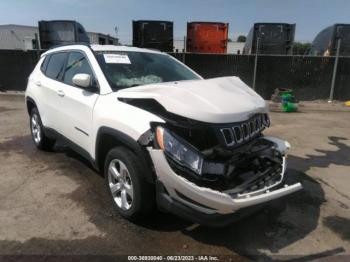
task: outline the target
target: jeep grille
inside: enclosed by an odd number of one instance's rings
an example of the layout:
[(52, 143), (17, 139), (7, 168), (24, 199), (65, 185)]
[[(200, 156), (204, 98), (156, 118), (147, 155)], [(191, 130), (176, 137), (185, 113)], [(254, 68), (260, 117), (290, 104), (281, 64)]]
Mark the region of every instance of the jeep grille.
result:
[(229, 126), (220, 128), (220, 132), (227, 147), (230, 147), (242, 144), (249, 141), (256, 136), (262, 132), (265, 128), (269, 127), (270, 123), (269, 119), (268, 114), (257, 114), (248, 120), (240, 123), (236, 123)]

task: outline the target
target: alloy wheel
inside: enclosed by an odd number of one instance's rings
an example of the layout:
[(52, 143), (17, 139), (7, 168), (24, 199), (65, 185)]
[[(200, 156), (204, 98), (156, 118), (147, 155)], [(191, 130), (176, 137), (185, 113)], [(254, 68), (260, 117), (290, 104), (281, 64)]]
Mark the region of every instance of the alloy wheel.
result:
[(109, 164), (108, 173), (108, 181), (110, 190), (113, 198), (118, 207), (124, 210), (129, 210), (132, 206), (134, 195), (133, 185), (130, 174), (125, 164), (121, 160), (117, 159), (113, 159)]
[(35, 143), (38, 144), (41, 142), (41, 138), (42, 132), (39, 121), (39, 119), (38, 115), (34, 113), (32, 116), (31, 121), (31, 129), (33, 138)]

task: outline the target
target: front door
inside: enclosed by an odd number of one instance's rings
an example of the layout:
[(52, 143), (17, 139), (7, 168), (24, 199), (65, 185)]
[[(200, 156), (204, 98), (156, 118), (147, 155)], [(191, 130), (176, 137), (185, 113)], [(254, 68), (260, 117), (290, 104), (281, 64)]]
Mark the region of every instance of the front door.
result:
[[(61, 111), (65, 120), (60, 127), (63, 132), (63, 135), (89, 153), (91, 152), (91, 142), (93, 114), (94, 106), (98, 98), (99, 94), (95, 79), (94, 74), (87, 57), (82, 51), (73, 51), (68, 53), (68, 59), (63, 73), (61, 89), (62, 95)], [(85, 89), (74, 85), (73, 78), (76, 74), (89, 74), (92, 79), (92, 84), (91, 88)]]

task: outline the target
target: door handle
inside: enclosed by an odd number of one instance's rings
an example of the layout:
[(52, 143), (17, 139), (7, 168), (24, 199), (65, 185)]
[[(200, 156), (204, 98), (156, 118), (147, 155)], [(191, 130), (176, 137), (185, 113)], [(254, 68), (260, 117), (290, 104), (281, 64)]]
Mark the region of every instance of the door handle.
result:
[(63, 97), (65, 96), (65, 94), (63, 90), (58, 90), (57, 92), (58, 96)]
[(41, 82), (39, 81), (37, 81), (33, 83), (37, 86), (41, 86)]

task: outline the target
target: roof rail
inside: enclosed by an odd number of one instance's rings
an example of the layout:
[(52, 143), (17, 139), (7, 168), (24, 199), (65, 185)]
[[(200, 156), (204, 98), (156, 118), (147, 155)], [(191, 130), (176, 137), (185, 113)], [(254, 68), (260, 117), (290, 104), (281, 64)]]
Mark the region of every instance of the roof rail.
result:
[(75, 45), (83, 45), (88, 47), (91, 48), (90, 44), (85, 42), (76, 42), (72, 43), (69, 43), (57, 45), (50, 47), (52, 48), (46, 49), (49, 50), (60, 47)]

